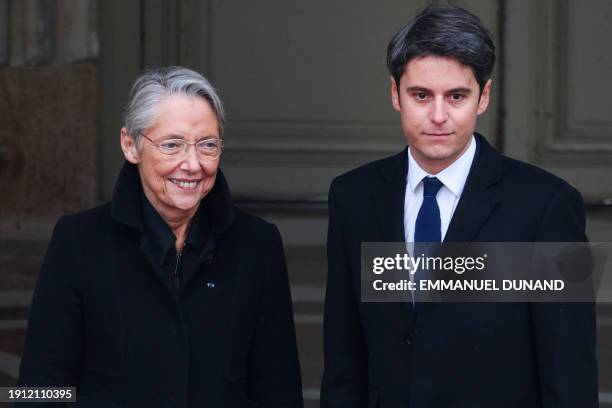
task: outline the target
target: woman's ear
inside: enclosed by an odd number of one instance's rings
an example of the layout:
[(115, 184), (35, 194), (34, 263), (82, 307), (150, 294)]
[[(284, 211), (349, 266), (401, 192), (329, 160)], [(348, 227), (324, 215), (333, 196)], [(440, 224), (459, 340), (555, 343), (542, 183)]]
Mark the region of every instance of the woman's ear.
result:
[(133, 164), (138, 164), (140, 161), (140, 156), (135, 142), (133, 138), (129, 134), (126, 128), (122, 126), (120, 134), (120, 142), (123, 153), (127, 161)]

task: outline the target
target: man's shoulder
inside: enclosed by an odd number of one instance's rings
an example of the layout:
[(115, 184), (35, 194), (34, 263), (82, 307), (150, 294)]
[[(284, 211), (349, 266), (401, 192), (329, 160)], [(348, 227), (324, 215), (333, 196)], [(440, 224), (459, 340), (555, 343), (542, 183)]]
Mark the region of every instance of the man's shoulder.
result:
[(406, 158), (404, 157), (406, 152), (405, 148), (402, 152), (364, 164), (356, 168), (350, 170), (334, 178), (331, 184), (331, 190), (351, 191), (354, 190), (363, 191), (374, 187), (378, 185), (386, 178), (392, 175), (396, 177), (401, 175)]
[(509, 186), (514, 186), (519, 189), (524, 193), (529, 192), (539, 195), (548, 195), (555, 194), (561, 190), (576, 190), (568, 182), (554, 174), (538, 166), (519, 160), (508, 157), (501, 154), (501, 180), (504, 185)]
[(483, 136), (476, 134), (480, 150), (470, 173), (478, 173), (481, 180), (484, 174), (492, 173), (490, 177), (484, 177), (490, 181), (495, 180), (501, 189), (502, 194), (520, 197), (529, 196), (531, 201), (549, 199), (562, 191), (571, 191), (573, 195), (578, 192), (568, 182), (546, 170), (535, 165), (509, 157), (499, 152), (489, 144)]

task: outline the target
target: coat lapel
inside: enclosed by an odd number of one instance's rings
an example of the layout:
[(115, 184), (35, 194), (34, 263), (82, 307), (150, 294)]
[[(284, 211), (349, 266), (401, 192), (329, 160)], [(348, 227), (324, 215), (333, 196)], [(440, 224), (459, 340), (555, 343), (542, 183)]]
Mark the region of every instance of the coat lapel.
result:
[(379, 169), (381, 180), (377, 187), (376, 192), (372, 198), (374, 201), (375, 215), (380, 235), (379, 238), (381, 242), (402, 242), (405, 240), (404, 231), (404, 202), (406, 185), (407, 163), (407, 152), (405, 148), (401, 153), (379, 163), (378, 169)]
[(497, 195), (493, 186), (499, 181), (501, 174), (501, 162), (499, 154), (495, 151), (481, 135), (476, 134), (477, 142), (477, 150), (475, 159), (470, 170), (466, 184), (446, 234), (444, 242), (472, 242), (499, 202)]
[[(404, 221), (404, 206), (406, 187), (406, 177), (408, 169), (407, 148), (400, 153), (378, 163), (380, 179), (376, 192), (372, 198), (374, 201), (375, 215), (378, 226), (379, 236), (379, 242), (405, 242)], [(372, 310), (378, 310), (380, 318), (392, 325), (402, 322), (410, 331), (414, 323), (415, 316), (411, 297), (405, 301), (392, 304), (372, 306)]]
[[(500, 181), (501, 173), (501, 162), (500, 155), (491, 147), (483, 136), (476, 134), (477, 150), (466, 184), (450, 224), (444, 242), (469, 242), (473, 240), (499, 202), (496, 192), (493, 186)], [(401, 242), (405, 240), (403, 220), (404, 212), (404, 202), (406, 187), (406, 177), (408, 169), (407, 150), (405, 149), (400, 153), (378, 163), (378, 167), (381, 178), (376, 192), (373, 196), (375, 215), (377, 221), (380, 241), (385, 242)]]
[[(499, 202), (493, 186), (499, 181), (501, 173), (501, 162), (499, 154), (495, 151), (481, 135), (476, 134), (477, 144), (477, 152), (462, 194), (445, 237), (445, 242), (469, 242), (473, 240)], [(408, 166), (407, 152), (405, 148), (401, 153), (386, 160), (379, 162), (378, 166), (381, 177), (380, 182), (373, 197), (375, 213), (381, 242), (405, 242), (404, 223), (404, 204)], [(399, 304), (400, 308), (396, 309), (401, 319), (406, 319), (407, 325), (411, 330), (415, 317), (412, 301)], [(384, 308), (387, 319), (392, 309)]]

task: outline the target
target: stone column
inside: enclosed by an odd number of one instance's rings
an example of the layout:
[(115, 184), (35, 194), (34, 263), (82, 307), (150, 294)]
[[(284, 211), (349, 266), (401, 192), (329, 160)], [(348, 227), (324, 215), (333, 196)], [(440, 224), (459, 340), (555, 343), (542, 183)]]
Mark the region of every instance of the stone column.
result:
[(0, 205), (0, 234), (3, 240), (35, 240), (48, 238), (53, 224), (61, 214), (80, 210), (94, 204), (97, 190), (97, 66), (98, 50), (97, 27), (97, 1), (91, 0), (0, 0), (0, 119), (0, 180), (4, 188)]

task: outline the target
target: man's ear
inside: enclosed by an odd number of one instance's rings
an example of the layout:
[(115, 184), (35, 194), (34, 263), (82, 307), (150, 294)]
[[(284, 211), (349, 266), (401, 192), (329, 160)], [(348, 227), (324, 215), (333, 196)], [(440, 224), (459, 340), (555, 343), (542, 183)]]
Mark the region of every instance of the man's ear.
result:
[(140, 161), (140, 156), (136, 144), (133, 139), (129, 134), (126, 128), (122, 126), (120, 134), (120, 142), (123, 153), (127, 161), (133, 164), (138, 164)]
[(479, 100), (478, 105), (477, 114), (480, 115), (485, 112), (488, 106), (490, 99), (490, 95), (492, 84), (492, 79), (489, 79), (485, 84)]
[(391, 85), (390, 89), (391, 93), (391, 97), (392, 105), (395, 110), (399, 112), (401, 107), (400, 106), (398, 87), (394, 78), (392, 76), (390, 77)]

